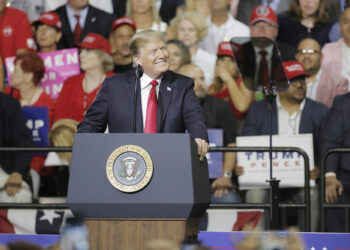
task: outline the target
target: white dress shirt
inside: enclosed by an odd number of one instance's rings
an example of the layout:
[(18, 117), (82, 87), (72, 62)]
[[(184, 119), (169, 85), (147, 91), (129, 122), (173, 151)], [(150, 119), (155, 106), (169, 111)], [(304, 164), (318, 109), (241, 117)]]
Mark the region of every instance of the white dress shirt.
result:
[(141, 99), (142, 110), (143, 118), (143, 128), (145, 128), (145, 126), (147, 110), (148, 99), (150, 91), (151, 91), (152, 85), (150, 84), (152, 80), (157, 80), (158, 84), (156, 87), (157, 100), (158, 98), (159, 92), (159, 88), (161, 83), (162, 75), (160, 78), (154, 79), (150, 78), (149, 76), (144, 73), (140, 79)]
[(191, 62), (201, 68), (204, 73), (204, 75), (207, 86), (210, 86), (213, 82), (214, 78), (214, 74), (216, 62), (217, 57), (205, 51), (200, 48), (198, 48), (196, 54), (191, 58)]
[(228, 14), (228, 19), (224, 24), (219, 27), (215, 25), (215, 24), (211, 22), (211, 16), (207, 16), (208, 30), (208, 34), (202, 43), (201, 48), (210, 53), (216, 56), (218, 44), (223, 41), (230, 41), (231, 38), (236, 37), (250, 37), (250, 32), (249, 27), (243, 23), (237, 20), (230, 14)]
[(297, 111), (291, 115), (284, 109), (280, 102), (280, 97), (277, 93), (276, 102), (277, 107), (278, 125), (278, 134), (281, 135), (294, 135), (299, 134), (299, 130), (302, 112), (305, 105), (306, 99), (305, 97), (301, 103)]
[(307, 82), (307, 88), (306, 97), (310, 98), (311, 99), (316, 101), (317, 91), (321, 74), (322, 71), (321, 68), (317, 74), (316, 78), (311, 82)]

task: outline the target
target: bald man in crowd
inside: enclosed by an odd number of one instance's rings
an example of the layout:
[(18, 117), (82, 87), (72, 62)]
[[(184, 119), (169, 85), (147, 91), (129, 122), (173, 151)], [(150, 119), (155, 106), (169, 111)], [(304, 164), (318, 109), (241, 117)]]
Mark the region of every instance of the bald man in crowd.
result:
[[(228, 147), (235, 146), (236, 134), (236, 123), (235, 118), (228, 103), (220, 99), (207, 94), (207, 86), (204, 78), (204, 74), (200, 67), (192, 64), (187, 64), (180, 68), (179, 73), (192, 78), (195, 84), (194, 91), (199, 100), (205, 114), (206, 124), (207, 128), (223, 129), (223, 137), (224, 145)], [(236, 203), (241, 202), (240, 195), (236, 192), (237, 188), (237, 184), (234, 182), (232, 174), (235, 166), (236, 157), (236, 153), (224, 153), (223, 174), (220, 178), (211, 181), (212, 192), (211, 199), (211, 203)]]
[(302, 64), (305, 70), (308, 75), (306, 78), (307, 87), (307, 91), (306, 96), (311, 99), (322, 103), (330, 107), (332, 106), (333, 100), (336, 95), (344, 94), (348, 92), (348, 80), (340, 75), (335, 74), (326, 67), (321, 70), (321, 63), (322, 59), (321, 48), (320, 44), (315, 40), (311, 38), (304, 38), (298, 45), (297, 52), (295, 56), (298, 62)]

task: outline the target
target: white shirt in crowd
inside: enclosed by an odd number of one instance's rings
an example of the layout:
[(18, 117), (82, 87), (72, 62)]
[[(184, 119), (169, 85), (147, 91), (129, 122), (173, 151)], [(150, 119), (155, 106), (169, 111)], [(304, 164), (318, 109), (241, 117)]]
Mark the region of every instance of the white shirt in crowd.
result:
[(276, 103), (277, 107), (278, 127), (278, 134), (281, 135), (294, 135), (299, 134), (299, 130), (302, 112), (305, 105), (306, 99), (305, 97), (303, 101), (302, 101), (297, 111), (291, 115), (284, 109), (280, 102), (280, 97), (277, 93)]
[(311, 82), (307, 82), (307, 88), (306, 97), (310, 98), (311, 99), (316, 101), (317, 90), (318, 88), (320, 77), (322, 73), (322, 72), (321, 68), (317, 74), (316, 78)]
[(150, 84), (152, 80), (157, 80), (158, 84), (156, 88), (157, 99), (159, 95), (159, 87), (163, 76), (157, 79), (153, 79), (144, 73), (140, 79), (141, 95), (141, 100), (143, 119), (143, 128), (145, 127), (146, 117), (148, 100), (149, 94), (153, 85)]
[(231, 14), (228, 14), (228, 19), (222, 26), (218, 27), (211, 22), (211, 16), (207, 16), (208, 30), (208, 34), (202, 43), (201, 48), (212, 54), (216, 55), (217, 51), (218, 44), (223, 41), (229, 41), (233, 37), (250, 37), (250, 31), (248, 26), (241, 22), (236, 20)]
[(196, 65), (201, 68), (204, 73), (204, 75), (207, 86), (209, 86), (213, 83), (214, 77), (215, 66), (217, 57), (205, 51), (200, 48), (198, 48), (196, 53), (191, 59), (192, 64)]

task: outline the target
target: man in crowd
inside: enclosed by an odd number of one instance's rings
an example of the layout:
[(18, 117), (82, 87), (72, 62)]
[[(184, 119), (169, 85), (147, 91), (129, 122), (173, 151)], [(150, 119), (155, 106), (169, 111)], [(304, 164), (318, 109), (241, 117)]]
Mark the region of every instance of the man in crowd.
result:
[(308, 75), (306, 78), (307, 87), (307, 91), (306, 96), (311, 99), (322, 103), (330, 107), (332, 106), (333, 100), (336, 95), (344, 94), (348, 92), (348, 80), (331, 72), (326, 68), (321, 69), (321, 63), (322, 59), (321, 48), (320, 44), (315, 40), (311, 38), (305, 38), (298, 44), (297, 52), (295, 56), (297, 61), (302, 64), (305, 70)]
[(86, 35), (91, 32), (96, 33), (108, 38), (113, 20), (115, 19), (113, 15), (98, 9), (90, 5), (88, 0), (67, 0), (66, 4), (62, 6), (57, 8), (55, 11), (59, 16), (62, 22), (62, 38), (59, 44), (64, 48), (70, 48), (74, 45), (72, 44), (81, 42)]
[(326, 69), (336, 75), (340, 75), (344, 77), (349, 81), (350, 79), (350, 19), (350, 8), (346, 8), (341, 16), (339, 25), (340, 31), (342, 38), (335, 42), (325, 44), (322, 50), (323, 57), (322, 64), (322, 69)]
[(229, 41), (233, 37), (249, 37), (249, 31), (248, 27), (244, 24), (236, 20), (230, 13), (229, 7), (232, 0), (210, 0), (209, 2), (211, 11), (211, 15), (207, 18), (208, 26), (208, 34), (202, 43), (201, 47), (212, 54), (216, 54), (219, 43), (223, 41)]
[(115, 65), (114, 72), (117, 73), (121, 73), (132, 69), (133, 65), (131, 56), (130, 51), (130, 42), (132, 38), (136, 31), (136, 23), (131, 19), (127, 17), (124, 17), (117, 19), (113, 22), (110, 36), (110, 40), (112, 51), (112, 53)]
[[(193, 89), (194, 84), (192, 79), (175, 73), (168, 70), (169, 66), (169, 56), (163, 36), (162, 32), (147, 30), (135, 34), (130, 44), (131, 54), (134, 63), (141, 66), (144, 72), (137, 86), (136, 128), (136, 132), (141, 133), (183, 133), (187, 130), (195, 140), (198, 146), (198, 153), (202, 161), (208, 150), (208, 141), (204, 115)], [(103, 133), (106, 129), (108, 124), (109, 133), (129, 133), (133, 132), (133, 114), (134, 112), (133, 103), (135, 92), (135, 84), (136, 78), (135, 71), (130, 71), (107, 78), (94, 102), (88, 110), (83, 120), (78, 127), (78, 132), (98, 132)]]
[[(327, 107), (306, 97), (306, 89), (305, 76), (307, 75), (301, 64), (295, 61), (290, 61), (282, 63), (287, 76), (290, 81), (290, 85), (288, 90), (284, 92), (279, 92), (273, 103), (272, 112), (272, 133), (280, 135), (294, 135), (306, 133), (313, 134), (315, 158), (315, 165), (318, 165), (320, 127), (326, 116), (328, 111)], [(265, 117), (269, 115), (267, 99), (252, 104), (245, 121), (242, 132), (242, 136), (268, 135), (270, 130), (269, 120)], [(269, 198), (269, 194), (268, 190), (260, 189), (253, 189), (246, 192), (246, 202), (268, 202)], [(318, 199), (317, 188), (312, 188), (311, 193), (311, 211), (312, 209), (311, 227), (312, 231), (317, 231), (318, 214)], [(302, 189), (283, 189), (282, 192), (287, 192), (280, 197), (297, 202), (303, 202), (304, 198)], [(319, 177), (319, 169), (316, 167), (310, 171), (310, 179), (316, 179)], [(266, 222), (262, 220), (262, 225)]]
[[(195, 86), (194, 87), (194, 91), (199, 100), (205, 115), (207, 128), (223, 129), (223, 145), (228, 147), (235, 146), (236, 135), (235, 118), (228, 103), (212, 96), (207, 94), (207, 86), (204, 79), (204, 73), (198, 66), (191, 64), (187, 64), (180, 68), (179, 73), (185, 75), (194, 79)], [(240, 195), (234, 190), (237, 190), (237, 185), (232, 183), (233, 171), (235, 166), (236, 156), (235, 152), (228, 152), (224, 154), (223, 169), (223, 173), (221, 177), (212, 181), (212, 188), (213, 192), (211, 198), (211, 203), (234, 203), (241, 202)]]
[[(323, 155), (327, 150), (334, 148), (350, 148), (350, 111), (349, 113), (350, 105), (350, 93), (347, 94), (336, 96), (334, 100), (334, 103), (325, 121), (324, 127), (322, 131), (322, 151)], [(325, 163), (325, 199), (326, 203), (350, 203), (350, 157), (349, 153), (335, 153), (328, 156)], [(332, 232), (345, 232), (345, 218), (343, 209), (326, 209), (326, 223), (327, 231)]]
[[(29, 170), (31, 155), (23, 152), (0, 152), (0, 202), (24, 202), (28, 203), (32, 202), (32, 193), (29, 185), (30, 181)], [(1, 116), (0, 127), (0, 147), (27, 147), (33, 146), (32, 138), (30, 132), (26, 126), (24, 120), (19, 102), (11, 97), (0, 93), (0, 112)]]

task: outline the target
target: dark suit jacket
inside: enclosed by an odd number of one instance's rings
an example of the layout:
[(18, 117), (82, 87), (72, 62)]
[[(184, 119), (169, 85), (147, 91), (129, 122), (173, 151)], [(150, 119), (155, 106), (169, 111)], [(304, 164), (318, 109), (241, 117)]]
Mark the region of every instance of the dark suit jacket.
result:
[[(343, 147), (350, 148), (350, 93), (347, 94), (336, 96), (334, 100), (333, 105), (325, 121), (324, 126), (322, 130), (321, 145), (321, 151), (323, 155), (327, 150), (332, 148)], [(345, 190), (350, 193), (350, 154), (345, 153), (343, 154), (330, 154), (326, 160), (325, 172), (335, 172), (338, 178), (343, 185)]]
[[(243, 74), (243, 79), (247, 78), (255, 79), (256, 69), (257, 67), (255, 57), (256, 59), (255, 51), (252, 42), (248, 42), (243, 45), (243, 47), (239, 47), (239, 51), (237, 51), (238, 58), (236, 57), (241, 74)], [(280, 42), (276, 42), (273, 50), (273, 54), (271, 58), (272, 63), (271, 64), (271, 72), (269, 72), (270, 79), (273, 79), (276, 72), (280, 71), (282, 67), (281, 62), (282, 61), (295, 60), (294, 57), (296, 50), (295, 48)], [(256, 86), (254, 85), (250, 87), (246, 86), (250, 89), (256, 89)]]
[[(89, 8), (84, 26), (82, 31), (81, 40), (90, 32), (98, 33), (108, 39), (111, 28), (111, 26), (115, 18), (115, 16), (89, 5)], [(59, 43), (60, 48), (70, 48), (74, 45), (74, 40), (73, 31), (71, 30), (66, 10), (66, 5), (58, 7), (55, 11), (59, 16), (62, 22), (62, 37)]]
[[(313, 133), (315, 161), (318, 165), (319, 151), (319, 142), (321, 126), (325, 119), (329, 109), (328, 107), (320, 103), (314, 101), (310, 99), (306, 98), (306, 102), (304, 108), (302, 112), (299, 129), (299, 134), (308, 133)], [(270, 130), (270, 124), (269, 122), (270, 114), (268, 110), (268, 103), (265, 99), (251, 104), (250, 108), (243, 127), (241, 135), (243, 136), (264, 135), (268, 135)], [(272, 109), (272, 133), (276, 135), (278, 132), (278, 127), (277, 106), (275, 100)]]
[[(204, 115), (197, 98), (194, 93), (193, 89), (194, 83), (192, 79), (175, 73), (171, 71), (167, 71), (163, 76), (160, 86), (158, 96), (157, 129), (157, 133), (183, 133), (187, 130), (191, 134), (193, 138), (200, 138), (207, 140), (207, 136)], [(121, 74), (112, 76), (106, 79), (95, 100), (88, 110), (83, 120), (78, 126), (78, 133), (91, 132), (96, 133), (105, 131), (108, 124), (109, 133), (132, 133), (133, 123), (133, 110), (135, 78), (135, 71), (133, 70)], [(138, 84), (137, 113), (137, 117), (136, 132), (143, 133), (143, 125), (140, 90), (140, 84)]]
[[(26, 126), (25, 121), (23, 117), (21, 108), (19, 102), (13, 98), (0, 92), (0, 146), (5, 147), (22, 147), (33, 146), (32, 138), (30, 132)], [(29, 177), (29, 170), (31, 158), (31, 154), (22, 152), (2, 152), (0, 154), (1, 166), (4, 171), (9, 174), (13, 172), (17, 172), (21, 174), (24, 180), (28, 181)]]

